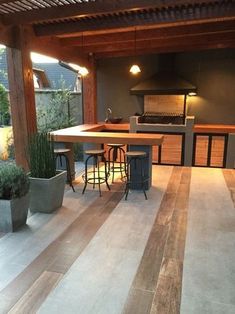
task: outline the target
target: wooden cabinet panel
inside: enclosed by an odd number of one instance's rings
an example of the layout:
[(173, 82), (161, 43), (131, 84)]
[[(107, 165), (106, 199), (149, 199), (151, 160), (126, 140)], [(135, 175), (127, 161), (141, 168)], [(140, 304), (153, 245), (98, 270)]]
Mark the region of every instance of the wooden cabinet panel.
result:
[(225, 144), (225, 138), (222, 136), (213, 136), (212, 139), (211, 154), (210, 165), (214, 167), (223, 167), (224, 154)]
[(153, 162), (161, 164), (177, 165), (181, 165), (182, 164), (182, 160), (183, 140), (183, 135), (179, 134), (164, 134), (164, 140), (161, 148), (160, 159), (159, 161), (159, 147), (154, 146), (153, 149)]
[(194, 165), (197, 166), (207, 166), (208, 151), (209, 141), (209, 136), (207, 135), (197, 135), (196, 138), (195, 156), (195, 160)]
[(226, 150), (227, 135), (225, 134), (220, 134), (216, 135), (210, 134), (195, 134), (194, 143), (194, 147), (193, 166), (197, 166), (218, 167), (224, 167), (224, 163)]

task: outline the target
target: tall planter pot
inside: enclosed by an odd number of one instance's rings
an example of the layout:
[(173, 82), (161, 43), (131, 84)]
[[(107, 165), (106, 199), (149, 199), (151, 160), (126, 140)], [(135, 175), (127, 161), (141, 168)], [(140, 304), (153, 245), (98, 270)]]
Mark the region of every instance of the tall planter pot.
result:
[(42, 178), (36, 178), (30, 177), (30, 212), (37, 212), (50, 213), (62, 206), (63, 199), (66, 180), (67, 175), (66, 171), (58, 171), (56, 176), (48, 179)]
[(20, 227), (26, 224), (27, 217), (29, 205), (29, 193), (24, 196), (20, 198), (16, 198), (9, 200), (5, 200), (1, 199), (0, 202), (0, 232), (14, 232)]

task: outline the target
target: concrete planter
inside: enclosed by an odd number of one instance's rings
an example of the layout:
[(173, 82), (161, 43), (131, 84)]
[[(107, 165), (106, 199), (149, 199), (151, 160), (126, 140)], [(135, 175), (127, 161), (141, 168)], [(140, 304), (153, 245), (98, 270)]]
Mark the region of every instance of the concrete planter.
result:
[(49, 179), (40, 178), (36, 178), (30, 177), (30, 212), (37, 212), (50, 213), (62, 206), (63, 199), (66, 179), (67, 175), (66, 171), (58, 171), (56, 176)]
[(20, 198), (18, 198), (10, 200), (0, 200), (0, 232), (13, 232), (21, 226), (25, 225), (26, 223), (29, 205), (29, 192), (28, 194)]

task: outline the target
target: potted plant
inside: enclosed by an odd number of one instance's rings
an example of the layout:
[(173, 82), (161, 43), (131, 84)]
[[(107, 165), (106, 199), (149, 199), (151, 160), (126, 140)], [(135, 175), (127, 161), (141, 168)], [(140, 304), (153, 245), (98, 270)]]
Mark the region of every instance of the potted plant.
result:
[(50, 213), (55, 210), (62, 206), (64, 192), (66, 179), (66, 171), (57, 171), (54, 153), (54, 142), (52, 136), (47, 133), (35, 133), (31, 138), (29, 142), (29, 146), (28, 153), (29, 151), (30, 185), (30, 211), (35, 212), (39, 212)]
[(27, 175), (22, 168), (10, 163), (2, 163), (0, 166), (0, 232), (12, 232), (22, 225), (26, 224), (27, 217), (29, 205), (29, 179)]

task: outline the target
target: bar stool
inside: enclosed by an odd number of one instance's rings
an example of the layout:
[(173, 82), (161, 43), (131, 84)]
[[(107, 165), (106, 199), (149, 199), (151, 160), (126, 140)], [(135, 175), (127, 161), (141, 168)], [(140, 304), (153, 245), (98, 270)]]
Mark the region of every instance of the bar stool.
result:
[(55, 159), (57, 163), (57, 159), (59, 158), (61, 168), (63, 164), (62, 161), (62, 156), (65, 159), (67, 175), (67, 181), (68, 181), (70, 186), (72, 187), (74, 193), (75, 191), (75, 190), (72, 183), (72, 176), (70, 166), (69, 160), (67, 154), (72, 150), (65, 148), (56, 148), (58, 149), (54, 149)]
[[(83, 195), (86, 189), (87, 185), (88, 184), (92, 184), (94, 189), (96, 184), (98, 184), (100, 197), (101, 195), (101, 190), (100, 186), (102, 183), (106, 183), (106, 185), (110, 191), (110, 188), (108, 182), (108, 177), (107, 164), (106, 160), (104, 156), (105, 150), (99, 149), (101, 150), (86, 150), (85, 153), (88, 156), (85, 162), (85, 172), (83, 176), (82, 175), (85, 184), (82, 193)], [(88, 163), (92, 158), (93, 160), (93, 167), (91, 171), (88, 171)], [(100, 162), (101, 158), (104, 162), (104, 167), (105, 167), (104, 171), (100, 171)]]
[[(125, 190), (125, 200), (127, 200), (128, 195), (130, 188), (130, 186), (134, 184), (139, 185), (140, 185), (143, 191), (146, 201), (147, 197), (145, 189), (145, 183), (150, 179), (147, 177), (145, 177), (144, 168), (144, 162), (147, 156), (146, 152), (142, 151), (130, 151), (125, 153), (126, 161), (126, 174), (127, 178)], [(137, 180), (133, 180), (133, 178), (131, 178), (130, 171), (130, 167), (133, 167), (134, 165), (135, 173)], [(137, 171), (138, 168), (141, 171)]]
[[(110, 147), (108, 151), (108, 170), (109, 174), (112, 173), (112, 184), (114, 181), (114, 176), (117, 172), (121, 173), (121, 180), (123, 180), (125, 176), (125, 167), (126, 169), (125, 162), (125, 152), (123, 148), (126, 145), (122, 144), (107, 144), (108, 147)], [(117, 162), (117, 158), (119, 157), (119, 161)], [(119, 165), (115, 165), (116, 162)], [(123, 174), (124, 172), (124, 176)]]

